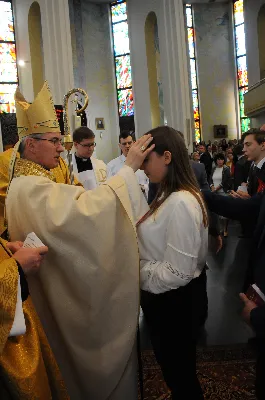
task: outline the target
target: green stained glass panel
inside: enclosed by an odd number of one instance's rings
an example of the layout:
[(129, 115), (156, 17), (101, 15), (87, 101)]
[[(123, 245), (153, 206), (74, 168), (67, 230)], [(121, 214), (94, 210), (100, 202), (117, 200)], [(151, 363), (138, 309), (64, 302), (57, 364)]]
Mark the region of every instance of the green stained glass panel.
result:
[(239, 94), (240, 110), (240, 117), (243, 118), (247, 116), (245, 116), (244, 107), (244, 94), (248, 92), (248, 87), (244, 87), (246, 88), (242, 88), (239, 90)]
[(248, 118), (242, 118), (241, 121), (241, 130), (242, 134), (250, 129), (250, 119)]

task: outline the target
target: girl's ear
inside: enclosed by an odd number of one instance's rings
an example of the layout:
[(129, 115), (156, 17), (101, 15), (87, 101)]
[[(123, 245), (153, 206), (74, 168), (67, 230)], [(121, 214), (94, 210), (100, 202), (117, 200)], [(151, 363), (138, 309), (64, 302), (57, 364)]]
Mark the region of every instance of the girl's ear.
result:
[(168, 165), (171, 163), (172, 157), (171, 152), (167, 151), (165, 151), (164, 154), (165, 164)]

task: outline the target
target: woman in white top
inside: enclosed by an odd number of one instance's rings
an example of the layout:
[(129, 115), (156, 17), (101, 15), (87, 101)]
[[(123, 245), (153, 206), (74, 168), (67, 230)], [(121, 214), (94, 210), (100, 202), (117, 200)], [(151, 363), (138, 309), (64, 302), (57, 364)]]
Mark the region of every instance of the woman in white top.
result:
[(173, 399), (182, 400), (187, 399), (198, 400), (204, 398), (196, 373), (196, 342), (200, 326), (207, 313), (207, 302), (205, 266), (208, 243), (208, 221), (206, 208), (189, 161), (188, 153), (181, 133), (167, 126), (163, 126), (149, 131), (153, 138), (154, 149), (149, 155), (143, 165), (143, 169), (151, 182), (160, 183), (157, 195), (150, 207), (150, 211), (137, 223), (141, 264), (141, 304), (150, 332), (152, 344), (157, 360), (161, 367), (166, 383), (171, 390)]
[[(232, 183), (230, 171), (229, 167), (225, 165), (225, 156), (221, 153), (217, 153), (214, 158), (215, 166), (212, 170), (210, 181), (210, 187), (212, 191), (222, 195), (227, 195), (232, 188)], [(221, 217), (221, 219), (223, 222), (223, 231), (224, 237), (228, 237), (228, 226), (229, 220), (225, 218)]]

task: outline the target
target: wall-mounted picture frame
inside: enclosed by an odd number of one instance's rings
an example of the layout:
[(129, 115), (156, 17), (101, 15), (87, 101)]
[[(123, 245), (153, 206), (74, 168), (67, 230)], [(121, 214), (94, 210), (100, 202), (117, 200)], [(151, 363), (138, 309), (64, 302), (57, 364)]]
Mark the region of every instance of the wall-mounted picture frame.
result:
[(228, 136), (228, 126), (226, 125), (214, 125), (213, 129), (214, 131), (214, 138), (218, 139), (227, 138)]
[(95, 118), (95, 122), (96, 130), (105, 130), (105, 123), (104, 118)]

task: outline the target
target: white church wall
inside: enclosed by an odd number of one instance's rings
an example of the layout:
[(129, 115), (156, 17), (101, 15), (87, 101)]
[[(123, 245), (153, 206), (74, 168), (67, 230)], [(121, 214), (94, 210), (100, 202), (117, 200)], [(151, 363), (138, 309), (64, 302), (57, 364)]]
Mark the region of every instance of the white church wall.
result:
[[(47, 79), (52, 90), (55, 104), (62, 104), (64, 94), (73, 87), (73, 68), (69, 18), (68, 1), (64, 0), (53, 1), (47, 0), (38, 0), (40, 8), (41, 16), (44, 64), (44, 77)], [(18, 59), (25, 60), (25, 67), (19, 67), (19, 83), (22, 91), (28, 101), (32, 101), (34, 97), (33, 92), (32, 75), (29, 40), (28, 25), (28, 16), (30, 7), (34, 1), (30, 0), (14, 0), (13, 3), (15, 18), (15, 22), (17, 49)]]
[[(111, 40), (109, 5), (99, 5), (91, 3), (86, 0), (77, 1), (73, 0), (70, 6), (73, 51), (75, 86), (81, 86), (87, 91), (90, 101), (87, 109), (88, 125), (95, 133), (97, 146), (96, 149), (96, 156), (106, 162), (110, 161), (114, 157), (118, 156), (118, 141), (119, 129), (118, 114), (114, 74), (114, 60), (112, 51)], [(95, 118), (104, 118), (105, 124), (105, 130), (100, 131), (96, 129), (95, 122)]]
[(248, 72), (249, 86), (253, 85), (260, 81), (260, 73), (259, 56), (258, 33), (257, 21), (259, 12), (261, 7), (265, 4), (265, 0), (244, 0), (244, 6), (245, 26), (246, 40), (247, 58)]
[(213, 125), (228, 125), (228, 135), (231, 139), (237, 137), (237, 95), (235, 91), (235, 68), (233, 46), (233, 39), (231, 23), (231, 10), (229, 4), (221, 3), (213, 4), (193, 4), (196, 40), (200, 105), (203, 139), (206, 141), (213, 138)]
[(165, 118), (165, 122), (173, 127), (182, 131), (186, 138), (188, 145), (192, 140), (190, 126), (191, 111), (189, 90), (188, 67), (186, 53), (183, 7), (182, 0), (131, 0), (127, 2), (128, 14), (132, 71), (135, 106), (135, 114), (136, 134), (139, 136), (152, 128), (148, 73), (146, 53), (145, 34), (145, 24), (147, 16), (151, 12), (156, 13), (159, 36), (159, 41), (161, 56), (161, 78), (163, 86)]

